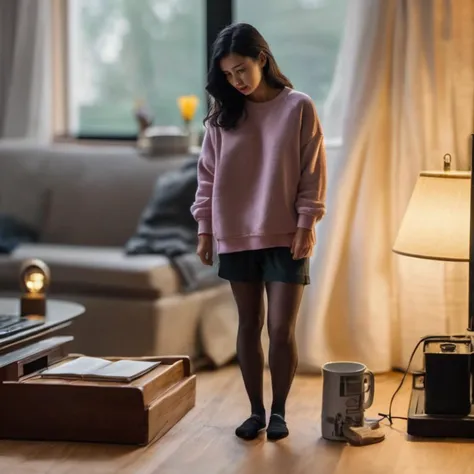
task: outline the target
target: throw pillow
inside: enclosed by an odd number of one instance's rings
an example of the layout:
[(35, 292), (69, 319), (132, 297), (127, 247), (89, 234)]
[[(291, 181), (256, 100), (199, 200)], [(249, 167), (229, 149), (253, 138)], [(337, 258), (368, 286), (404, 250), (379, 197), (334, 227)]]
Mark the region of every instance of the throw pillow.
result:
[(190, 207), (194, 201), (197, 188), (197, 159), (193, 159), (177, 170), (170, 170), (159, 177), (155, 186), (152, 197), (142, 213), (136, 232), (125, 245), (125, 252), (129, 255), (152, 254), (162, 254), (172, 258), (190, 252), (194, 252), (197, 244), (197, 225), (190, 211)]

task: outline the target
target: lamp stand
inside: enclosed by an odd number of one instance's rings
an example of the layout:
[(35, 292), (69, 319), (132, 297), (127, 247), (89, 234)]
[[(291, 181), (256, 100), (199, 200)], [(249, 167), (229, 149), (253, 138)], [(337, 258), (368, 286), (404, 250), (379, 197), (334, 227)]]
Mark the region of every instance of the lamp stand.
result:
[(45, 317), (46, 313), (46, 300), (44, 294), (26, 294), (21, 296), (20, 303), (20, 313), (21, 317), (26, 317), (30, 316), (39, 317)]
[[(428, 337), (424, 340), (425, 371), (427, 361), (437, 364), (432, 383), (436, 383), (436, 370), (445, 368), (447, 373), (453, 378), (454, 384), (449, 384), (445, 389), (449, 397), (456, 396), (455, 391), (463, 385), (463, 393), (467, 392), (468, 412), (470, 407), (470, 413), (457, 415), (451, 414), (443, 414), (441, 410), (434, 414), (425, 413), (427, 399), (430, 398), (430, 389), (426, 375), (426, 372), (413, 374), (411, 395), (409, 404), (407, 422), (407, 431), (409, 435), (417, 437), (436, 438), (474, 438), (474, 407), (472, 403), (472, 374), (474, 374), (474, 360), (473, 356), (474, 338), (474, 180), (471, 175), (470, 196), (470, 234), (469, 257), (469, 279), (468, 286), (469, 308), (468, 327), (465, 335)], [(441, 345), (447, 347), (457, 345), (466, 347), (466, 352), (442, 358), (443, 354), (428, 353), (426, 349), (428, 342)], [(471, 134), (471, 174), (474, 167), (474, 134)], [(457, 363), (448, 367), (443, 365), (449, 358)], [(443, 401), (439, 399), (439, 406), (443, 405)]]
[(471, 136), (471, 164), (470, 168), (471, 174), (470, 199), (470, 231), (469, 238), (470, 236), (469, 253), (469, 275), (468, 284), (469, 298), (468, 309), (469, 313), (468, 330), (474, 336), (474, 180), (472, 176), (474, 168), (474, 133)]

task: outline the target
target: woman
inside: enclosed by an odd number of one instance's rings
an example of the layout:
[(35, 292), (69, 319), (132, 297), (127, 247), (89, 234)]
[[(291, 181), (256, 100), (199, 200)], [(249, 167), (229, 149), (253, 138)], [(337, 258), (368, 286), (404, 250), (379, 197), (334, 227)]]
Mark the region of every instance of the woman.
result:
[(220, 277), (230, 281), (239, 315), (237, 356), (251, 407), (251, 416), (236, 429), (236, 435), (245, 439), (254, 439), (266, 426), (266, 415), (263, 399), (263, 378), (264, 360), (261, 343), (261, 332), (264, 321), (264, 289), (268, 296), (269, 364), (272, 382), (273, 399), (266, 438), (273, 440), (284, 438), (289, 433), (285, 419), (285, 406), (297, 365), (295, 326), (304, 286), (309, 284), (309, 261), (315, 242), (315, 226), (325, 213), (326, 181), (326, 161), (322, 131), (313, 102), (307, 95), (294, 90), (289, 80), (281, 73), (266, 41), (253, 26), (241, 23), (232, 25), (221, 31), (213, 46), (207, 89), (214, 102), (206, 119), (207, 127), (198, 166), (198, 190), (191, 211), (198, 224), (199, 242), (197, 252), (204, 264), (213, 265), (213, 241), (217, 243)]

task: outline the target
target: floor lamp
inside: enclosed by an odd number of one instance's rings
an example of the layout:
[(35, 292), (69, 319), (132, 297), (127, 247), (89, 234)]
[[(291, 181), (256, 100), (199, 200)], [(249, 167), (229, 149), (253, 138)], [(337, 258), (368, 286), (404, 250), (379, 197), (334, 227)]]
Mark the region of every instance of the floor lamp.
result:
[[(445, 154), (444, 171), (425, 171), (420, 174), (401, 224), (393, 249), (396, 254), (412, 257), (444, 261), (469, 262), (469, 313), (466, 318), (468, 327), (465, 334), (453, 335), (437, 335), (422, 337), (411, 356), (422, 343), (424, 367), (423, 372), (413, 374), (412, 389), (408, 412), (407, 430), (410, 435), (428, 437), (455, 437), (474, 438), (474, 413), (472, 409), (472, 375), (474, 368), (474, 189), (471, 172), (451, 171), (450, 156)], [(471, 171), (474, 167), (474, 133), (471, 137)]]

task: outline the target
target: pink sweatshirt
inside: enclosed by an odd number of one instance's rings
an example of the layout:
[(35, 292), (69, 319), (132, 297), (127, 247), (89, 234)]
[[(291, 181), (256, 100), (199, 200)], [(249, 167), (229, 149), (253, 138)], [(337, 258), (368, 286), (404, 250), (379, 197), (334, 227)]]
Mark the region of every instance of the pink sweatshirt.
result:
[(258, 102), (247, 101), (248, 116), (236, 129), (229, 131), (209, 126), (206, 131), (198, 164), (198, 188), (191, 212), (198, 223), (199, 233), (213, 234), (217, 244), (217, 253), (224, 253), (281, 246), (290, 247), (297, 227), (312, 229), (325, 213), (326, 183), (326, 158), (322, 130), (313, 101), (306, 95), (286, 87), (280, 94), (270, 101)]

